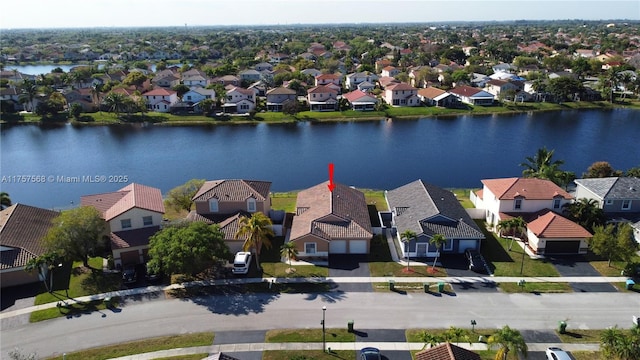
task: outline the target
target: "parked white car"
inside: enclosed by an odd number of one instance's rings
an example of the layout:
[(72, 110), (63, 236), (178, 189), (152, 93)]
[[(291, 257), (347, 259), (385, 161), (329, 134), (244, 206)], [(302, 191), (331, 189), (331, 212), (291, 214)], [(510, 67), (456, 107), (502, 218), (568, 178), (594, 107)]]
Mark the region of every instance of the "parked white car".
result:
[(560, 348), (556, 347), (550, 347), (546, 349), (546, 356), (548, 360), (572, 360), (568, 353)]

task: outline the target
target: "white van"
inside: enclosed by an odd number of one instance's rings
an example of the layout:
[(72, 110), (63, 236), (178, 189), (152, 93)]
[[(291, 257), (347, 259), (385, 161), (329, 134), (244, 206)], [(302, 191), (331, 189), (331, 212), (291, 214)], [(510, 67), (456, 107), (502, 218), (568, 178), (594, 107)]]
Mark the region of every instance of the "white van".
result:
[(251, 252), (237, 252), (234, 258), (233, 267), (233, 271), (232, 269), (233, 274), (247, 274), (249, 270), (250, 266), (251, 258)]

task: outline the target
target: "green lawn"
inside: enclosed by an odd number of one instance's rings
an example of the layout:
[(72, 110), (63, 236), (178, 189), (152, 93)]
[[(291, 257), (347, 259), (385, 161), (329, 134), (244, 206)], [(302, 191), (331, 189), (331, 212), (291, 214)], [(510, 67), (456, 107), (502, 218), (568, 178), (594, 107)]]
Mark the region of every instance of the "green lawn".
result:
[[(266, 331), (265, 342), (270, 343), (299, 342), (322, 342), (322, 328), (316, 329), (295, 329), (273, 330)], [(346, 322), (345, 327), (341, 329), (326, 329), (326, 342), (354, 342), (356, 341), (354, 333), (348, 332)]]
[(504, 292), (509, 293), (562, 293), (573, 292), (571, 286), (567, 283), (543, 282), (529, 282), (525, 283), (524, 287), (520, 286), (516, 283), (502, 283), (498, 284), (499, 288)]
[[(272, 204), (272, 208), (276, 210), (283, 210), (290, 213), (295, 213), (296, 209), (295, 210), (297, 195), (298, 191), (292, 191), (290, 192), (277, 192), (271, 194)], [(358, 189), (364, 193), (366, 201), (368, 205), (375, 205), (378, 211), (386, 211), (388, 208), (384, 195), (384, 191), (380, 190), (364, 189)]]
[(262, 360), (281, 360), (285, 359), (310, 360), (356, 360), (357, 355), (357, 351), (339, 351), (331, 350), (331, 353), (325, 353), (320, 350), (290, 350), (288, 351), (264, 351), (262, 355)]
[(473, 189), (448, 189), (451, 191), (456, 195), (456, 197), (460, 203), (463, 207), (464, 208), (474, 208), (474, 206), (470, 199), (470, 191)]
[[(163, 350), (200, 346), (207, 346), (213, 344), (214, 334), (210, 332), (205, 332), (201, 333), (196, 333), (176, 335), (154, 338), (102, 347), (66, 354), (66, 360), (101, 360)], [(48, 359), (62, 359), (62, 356), (56, 356)]]
[(481, 250), (482, 254), (492, 270), (495, 276), (559, 276), (559, 274), (553, 265), (544, 259), (531, 259), (526, 253), (523, 258), (524, 250), (514, 241), (511, 252), (508, 250), (511, 240), (502, 238), (493, 233), (488, 231), (483, 220), (476, 220), (477, 224), (483, 232), (486, 238), (483, 242)]

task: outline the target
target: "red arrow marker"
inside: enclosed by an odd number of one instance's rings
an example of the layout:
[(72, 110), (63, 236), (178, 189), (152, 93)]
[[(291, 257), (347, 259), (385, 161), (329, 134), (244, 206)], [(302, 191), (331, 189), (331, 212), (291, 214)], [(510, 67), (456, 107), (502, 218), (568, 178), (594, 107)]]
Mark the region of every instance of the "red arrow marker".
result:
[(335, 184), (333, 180), (334, 172), (334, 165), (333, 163), (329, 163), (328, 167), (329, 173), (329, 180), (328, 189), (332, 192), (335, 188)]

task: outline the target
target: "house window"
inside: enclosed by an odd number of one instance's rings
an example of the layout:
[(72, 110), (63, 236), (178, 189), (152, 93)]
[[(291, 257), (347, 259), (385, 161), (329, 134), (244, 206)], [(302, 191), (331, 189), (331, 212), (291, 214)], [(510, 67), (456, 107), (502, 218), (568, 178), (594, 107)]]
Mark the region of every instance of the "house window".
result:
[(132, 219), (125, 219), (121, 220), (121, 228), (124, 229), (130, 228), (132, 227), (131, 220)]
[(315, 254), (316, 252), (316, 243), (305, 243), (305, 253), (308, 254)]
[(451, 239), (446, 239), (446, 241), (444, 245), (443, 246), (443, 250), (448, 251), (454, 250), (453, 249), (453, 240)]
[(553, 202), (553, 209), (560, 209), (561, 201), (561, 199), (557, 198), (559, 199), (554, 199)]
[(256, 200), (253, 198), (249, 198), (247, 201), (247, 211), (251, 213), (256, 212)]
[(607, 199), (605, 203), (607, 204), (605, 205), (611, 205), (613, 204), (613, 200), (609, 199)]
[(148, 226), (153, 225), (153, 220), (152, 216), (145, 216), (141, 219), (143, 219), (143, 224), (144, 226)]
[(209, 200), (209, 211), (212, 212), (218, 212), (218, 199), (213, 198)]
[(516, 210), (520, 210), (522, 207), (522, 199), (515, 199), (514, 202), (514, 209)]
[(632, 200), (627, 199), (622, 201), (622, 210), (630, 210), (631, 208)]

